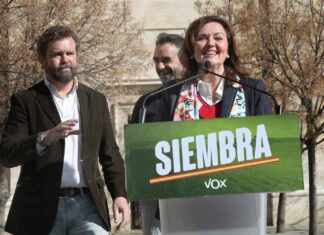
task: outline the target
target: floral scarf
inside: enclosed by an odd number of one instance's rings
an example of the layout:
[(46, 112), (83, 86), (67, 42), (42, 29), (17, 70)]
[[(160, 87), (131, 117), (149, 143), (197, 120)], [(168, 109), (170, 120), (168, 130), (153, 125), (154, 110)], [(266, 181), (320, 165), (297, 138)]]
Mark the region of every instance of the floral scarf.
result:
[[(192, 81), (194, 82), (189, 82), (184, 84), (181, 88), (179, 98), (177, 102), (173, 118), (174, 121), (195, 120), (199, 120), (200, 118), (199, 114), (199, 110), (202, 106), (202, 102), (198, 100), (197, 81)], [(236, 94), (232, 108), (229, 117), (245, 117), (246, 115), (245, 96), (242, 87), (236, 87), (236, 85), (232, 87), (238, 88)]]

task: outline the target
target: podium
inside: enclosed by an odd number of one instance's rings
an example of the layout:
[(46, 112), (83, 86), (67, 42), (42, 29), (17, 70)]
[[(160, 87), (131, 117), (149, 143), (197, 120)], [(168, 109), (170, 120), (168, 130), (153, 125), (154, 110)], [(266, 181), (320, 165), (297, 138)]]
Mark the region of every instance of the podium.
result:
[(161, 231), (163, 235), (250, 235), (266, 235), (266, 193), (258, 193), (256, 194), (232, 195), (184, 198), (159, 200), (161, 227)]
[(242, 118), (224, 118), (183, 122), (167, 122), (129, 125), (125, 127), (125, 144), (128, 199), (142, 201), (159, 199), (160, 208), (161, 228), (162, 233), (168, 235), (266, 235), (266, 192), (285, 192), (303, 189), (303, 176), (300, 146), (300, 139), (299, 120), (297, 115), (257, 116)]

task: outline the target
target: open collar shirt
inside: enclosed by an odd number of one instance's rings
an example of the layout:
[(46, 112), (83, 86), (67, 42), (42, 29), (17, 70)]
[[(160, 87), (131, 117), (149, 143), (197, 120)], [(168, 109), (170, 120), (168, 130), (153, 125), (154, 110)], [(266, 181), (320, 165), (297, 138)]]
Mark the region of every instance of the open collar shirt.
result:
[(197, 86), (197, 90), (202, 99), (210, 106), (215, 105), (221, 101), (222, 101), (223, 94), (224, 88), (224, 83), (225, 83), (224, 79), (222, 79), (219, 84), (215, 92), (216, 92), (217, 101), (213, 102), (212, 97), (212, 92), (210, 88), (209, 84), (201, 80), (199, 80)]
[[(64, 161), (62, 177), (61, 184), (61, 188), (72, 187), (86, 187), (86, 182), (81, 162), (82, 145), (81, 138), (82, 133), (78, 135), (70, 135), (65, 138)], [(79, 131), (80, 127), (80, 106), (77, 94), (78, 82), (76, 78), (74, 80), (74, 84), (72, 89), (66, 97), (61, 97), (58, 92), (55, 86), (51, 83), (45, 77), (44, 80), (46, 85), (50, 91), (61, 120), (63, 122), (70, 119), (77, 119), (78, 121), (74, 128)]]

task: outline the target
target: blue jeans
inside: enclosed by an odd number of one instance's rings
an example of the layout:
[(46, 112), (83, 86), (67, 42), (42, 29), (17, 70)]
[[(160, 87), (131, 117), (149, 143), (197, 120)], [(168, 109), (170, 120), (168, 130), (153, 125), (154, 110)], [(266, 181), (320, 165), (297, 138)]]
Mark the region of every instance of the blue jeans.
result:
[(57, 213), (53, 228), (49, 235), (109, 235), (108, 231), (106, 230), (106, 226), (98, 213), (90, 194), (86, 194), (73, 197), (60, 197), (58, 207)]

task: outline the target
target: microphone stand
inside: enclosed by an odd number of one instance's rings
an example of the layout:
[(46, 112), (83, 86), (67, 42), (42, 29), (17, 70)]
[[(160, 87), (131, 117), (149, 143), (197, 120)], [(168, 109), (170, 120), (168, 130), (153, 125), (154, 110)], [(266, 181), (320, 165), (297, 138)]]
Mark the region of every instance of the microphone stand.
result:
[(208, 73), (208, 70), (203, 70), (205, 71), (199, 74), (189, 78), (176, 83), (167, 87), (163, 88), (151, 93), (144, 98), (142, 106), (142, 112), (140, 115), (140, 123), (145, 123), (146, 115), (146, 104), (147, 100), (153, 96), (154, 96), (168, 90), (181, 85), (187, 82), (197, 78)]
[[(277, 101), (274, 96), (266, 91), (258, 89), (259, 88), (251, 87), (250, 85), (246, 84), (241, 81), (236, 81), (235, 79), (229, 78), (219, 74), (213, 72), (208, 70), (209, 64), (210, 63), (204, 62), (206, 63), (202, 66), (200, 67), (206, 72), (215, 75), (239, 84), (243, 86), (245, 86), (260, 92), (269, 96), (273, 99), (275, 107), (274, 106), (276, 115), (278, 115), (282, 114), (282, 106), (277, 103)], [(285, 193), (280, 193), (279, 195), (280, 201), (279, 201), (281, 204), (285, 197)], [(272, 193), (268, 193), (267, 197), (269, 201), (269, 197), (272, 203)]]
[(218, 74), (209, 70), (205, 67), (208, 67), (205, 65), (200, 67), (207, 73), (209, 73), (213, 75), (218, 76), (225, 79), (241, 85), (244, 87), (244, 86), (250, 88), (259, 92), (267, 95), (271, 97), (274, 102), (275, 113), (277, 114), (281, 114), (282, 113), (282, 109), (281, 105), (279, 105), (277, 101), (273, 95), (264, 90), (259, 89), (255, 87), (253, 87), (245, 83), (244, 83), (240, 80), (238, 81), (234, 79), (230, 78), (220, 74)]
[(187, 82), (197, 78), (208, 73), (225, 79), (238, 84), (242, 85), (243, 87), (247, 87), (251, 89), (255, 90), (272, 98), (273, 102), (274, 100), (274, 105), (275, 113), (278, 115), (282, 113), (282, 106), (278, 104), (278, 103), (275, 97), (267, 91), (259, 89), (255, 87), (253, 87), (245, 83), (240, 80), (238, 81), (234, 79), (225, 76), (211, 71), (207, 69), (210, 67), (210, 63), (206, 61), (206, 62), (200, 65), (200, 67), (203, 71), (203, 72), (197, 75), (181, 81), (170, 86), (161, 89), (151, 93), (144, 98), (142, 106), (142, 112), (140, 115), (140, 123), (145, 123), (146, 115), (146, 106), (147, 100), (153, 96), (154, 96), (168, 90), (181, 85)]

